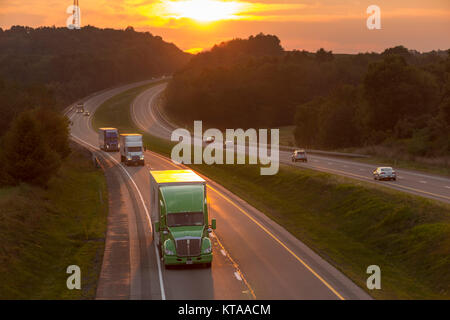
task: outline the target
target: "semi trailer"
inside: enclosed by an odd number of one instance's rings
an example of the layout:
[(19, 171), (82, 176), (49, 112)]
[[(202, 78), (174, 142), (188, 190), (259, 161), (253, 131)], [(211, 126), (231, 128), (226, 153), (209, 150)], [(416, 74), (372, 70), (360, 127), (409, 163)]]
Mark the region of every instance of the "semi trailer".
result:
[(141, 134), (120, 134), (120, 146), (121, 162), (126, 164), (127, 166), (132, 165), (139, 165), (144, 166), (145, 164), (144, 150), (142, 136)]
[(150, 171), (150, 184), (151, 208), (152, 216), (156, 217), (154, 228), (158, 248), (165, 267), (176, 265), (202, 264), (207, 267), (211, 267), (213, 255), (210, 234), (216, 227), (216, 220), (212, 219), (209, 225), (206, 185), (206, 181), (191, 170), (166, 170), (164, 171)]
[(108, 151), (119, 151), (119, 134), (117, 129), (115, 128), (99, 128), (99, 146), (101, 150)]

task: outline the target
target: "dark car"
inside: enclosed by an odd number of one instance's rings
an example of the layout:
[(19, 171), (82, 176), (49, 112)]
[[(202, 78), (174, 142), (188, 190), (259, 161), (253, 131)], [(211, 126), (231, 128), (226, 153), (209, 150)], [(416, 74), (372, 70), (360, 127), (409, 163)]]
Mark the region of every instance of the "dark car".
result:
[(374, 181), (375, 180), (396, 180), (396, 173), (393, 169), (392, 167), (377, 167), (373, 172)]

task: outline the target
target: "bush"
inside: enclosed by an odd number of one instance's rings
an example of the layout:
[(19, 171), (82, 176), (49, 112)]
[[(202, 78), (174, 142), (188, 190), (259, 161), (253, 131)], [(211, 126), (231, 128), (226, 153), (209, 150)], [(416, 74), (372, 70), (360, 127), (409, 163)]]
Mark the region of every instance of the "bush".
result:
[(32, 112), (23, 112), (14, 120), (4, 139), (1, 158), (7, 183), (16, 184), (23, 182), (46, 186), (50, 178), (57, 170), (60, 166), (61, 162), (61, 158), (58, 153), (50, 148), (49, 139), (42, 127), (34, 117)]

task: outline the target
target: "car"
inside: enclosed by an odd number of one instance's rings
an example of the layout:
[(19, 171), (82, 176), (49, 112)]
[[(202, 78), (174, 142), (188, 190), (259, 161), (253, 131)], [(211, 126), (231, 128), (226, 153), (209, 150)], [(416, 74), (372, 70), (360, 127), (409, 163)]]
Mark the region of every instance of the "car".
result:
[(205, 142), (209, 144), (214, 142), (215, 141), (215, 137), (211, 136), (207, 136), (209, 137), (206, 137)]
[(292, 153), (291, 160), (293, 162), (301, 161), (303, 162), (307, 162), (307, 158), (306, 151), (303, 149), (298, 149), (300, 150), (296, 150)]
[(85, 111), (84, 114), (84, 116), (90, 116), (90, 112), (89, 111)]
[(396, 174), (395, 170), (391, 167), (377, 167), (373, 172), (373, 176), (374, 180), (380, 180), (378, 181), (385, 180), (391, 180), (396, 181)]

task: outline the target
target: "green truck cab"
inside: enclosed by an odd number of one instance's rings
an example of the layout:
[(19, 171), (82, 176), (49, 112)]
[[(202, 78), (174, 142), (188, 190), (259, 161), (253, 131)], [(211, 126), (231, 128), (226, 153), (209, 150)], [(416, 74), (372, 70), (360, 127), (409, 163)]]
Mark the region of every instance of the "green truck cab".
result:
[(159, 251), (165, 266), (178, 265), (203, 264), (207, 267), (211, 266), (213, 256), (211, 241), (209, 235), (216, 226), (216, 222), (214, 218), (209, 225), (206, 185), (206, 181), (191, 170), (166, 170), (164, 171), (150, 171), (151, 214), (155, 221), (154, 230)]

